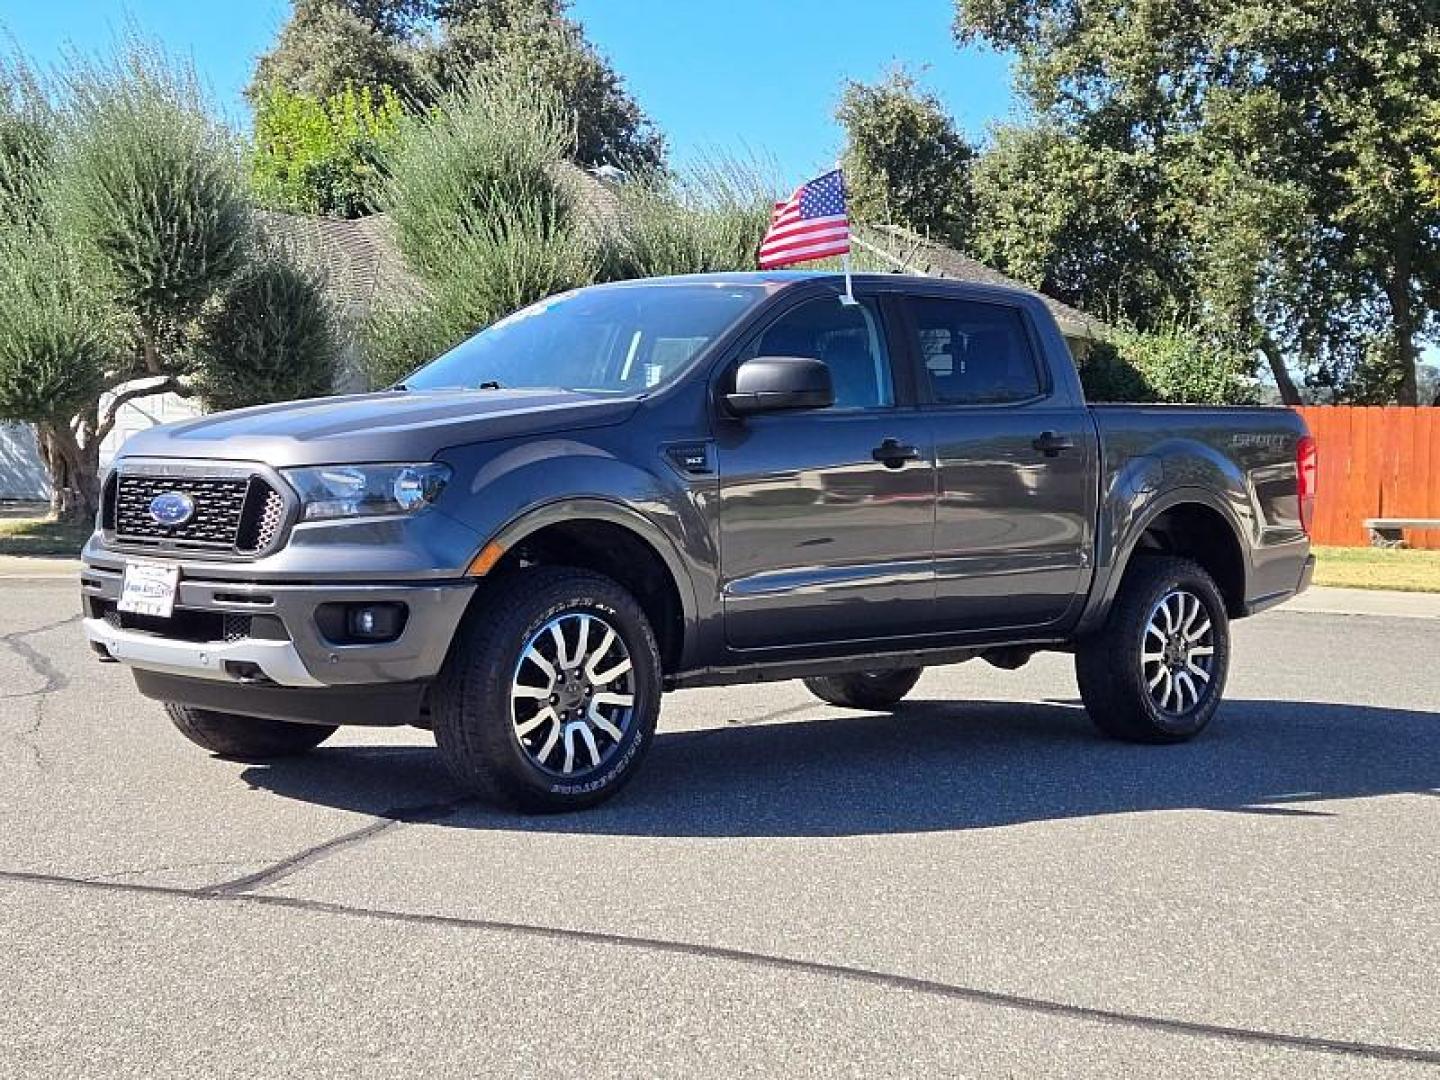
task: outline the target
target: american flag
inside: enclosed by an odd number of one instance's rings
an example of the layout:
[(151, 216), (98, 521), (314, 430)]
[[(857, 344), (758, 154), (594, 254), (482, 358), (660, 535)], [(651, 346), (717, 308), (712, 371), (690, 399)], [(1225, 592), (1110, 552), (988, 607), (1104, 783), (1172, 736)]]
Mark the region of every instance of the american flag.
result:
[(776, 204), (770, 227), (760, 245), (757, 260), (762, 270), (849, 253), (850, 242), (844, 182), (841, 170), (836, 169), (800, 186), (788, 200)]

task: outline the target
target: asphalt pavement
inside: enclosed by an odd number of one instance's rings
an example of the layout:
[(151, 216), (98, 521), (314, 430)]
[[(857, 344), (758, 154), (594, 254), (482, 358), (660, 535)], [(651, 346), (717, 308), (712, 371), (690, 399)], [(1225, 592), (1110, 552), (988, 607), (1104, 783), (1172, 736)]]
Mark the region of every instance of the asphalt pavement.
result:
[(217, 760), (182, 739), (121, 668), (93, 663), (81, 639), (72, 581), (5, 578), (0, 592), (0, 1076), (802, 1076), (1440, 1076), (1440, 619), (1279, 609), (1238, 625), (1228, 700), (1203, 738), (1179, 747), (1138, 747), (1100, 740), (1080, 707), (1068, 657), (1043, 655), (1016, 673), (974, 663), (931, 671), (895, 714), (851, 713), (815, 702), (798, 683), (671, 694), (645, 772), (616, 801), (582, 815), (527, 820), (467, 800), (446, 777), (425, 731), (345, 729), (311, 756), (262, 767)]

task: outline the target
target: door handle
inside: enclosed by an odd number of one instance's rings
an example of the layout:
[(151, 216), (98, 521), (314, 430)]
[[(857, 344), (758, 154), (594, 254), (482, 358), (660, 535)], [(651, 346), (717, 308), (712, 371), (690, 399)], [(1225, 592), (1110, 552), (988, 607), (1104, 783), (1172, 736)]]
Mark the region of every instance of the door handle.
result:
[(908, 460), (919, 460), (920, 452), (918, 448), (912, 445), (902, 444), (892, 437), (886, 437), (881, 444), (873, 449), (872, 456), (875, 460), (884, 464), (887, 468), (898, 469)]
[(1034, 449), (1049, 457), (1056, 457), (1063, 451), (1073, 449), (1075, 445), (1074, 441), (1053, 431), (1045, 431), (1031, 442)]

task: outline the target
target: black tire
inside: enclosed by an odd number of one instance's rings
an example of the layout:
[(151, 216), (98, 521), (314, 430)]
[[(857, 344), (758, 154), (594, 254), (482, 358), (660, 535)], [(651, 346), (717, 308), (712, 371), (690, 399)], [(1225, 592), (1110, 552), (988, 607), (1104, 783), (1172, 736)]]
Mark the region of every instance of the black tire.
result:
[[(559, 567), (537, 567), (519, 572), (493, 585), (465, 620), (432, 692), (433, 728), (441, 758), (460, 783), (501, 806), (529, 813), (553, 813), (583, 809), (613, 796), (633, 777), (652, 741), (659, 709), (662, 672), (657, 641), (642, 608), (629, 592), (613, 580), (589, 571)], [(520, 681), (523, 652), (553, 621), (586, 615), (600, 618), (616, 635), (631, 664), (623, 678), (632, 701), (618, 739), (607, 742), (597, 765), (563, 774), (546, 767), (544, 752), (548, 722), (531, 735), (520, 735), (521, 717), (512, 713), (512, 684)], [(554, 730), (566, 730), (569, 725), (557, 719)]]
[(246, 762), (258, 763), (311, 751), (338, 729), (334, 726), (290, 722), (246, 716), (170, 703), (164, 706), (174, 726), (190, 741), (220, 756)]
[[(1077, 642), (1076, 671), (1082, 699), (1096, 727), (1113, 738), (1148, 743), (1176, 743), (1192, 738), (1207, 726), (1221, 701), (1228, 670), (1229, 650), (1228, 618), (1224, 602), (1210, 574), (1193, 561), (1176, 557), (1142, 556), (1130, 565), (1102, 630)], [(1152, 619), (1164, 622), (1160, 604), (1177, 595), (1198, 599), (1204, 615), (1196, 613), (1188, 631), (1176, 630), (1182, 642), (1150, 630)], [(1155, 696), (1173, 688), (1178, 708), (1164, 708)], [(1190, 634), (1202, 629), (1207, 619), (1210, 627), (1198, 644), (1187, 644)], [(1191, 673), (1208, 659), (1207, 679)], [(1197, 690), (1194, 699), (1180, 687), (1183, 679)], [(1161, 680), (1152, 692), (1151, 677)], [(1144, 659), (1148, 652), (1164, 659)], [(1161, 666), (1170, 670), (1163, 676), (1157, 674)]]
[(905, 697), (920, 679), (923, 669), (918, 667), (865, 672), (856, 672), (833, 676), (806, 678), (803, 683), (814, 695), (831, 704), (843, 707), (868, 710), (882, 710), (892, 707)]

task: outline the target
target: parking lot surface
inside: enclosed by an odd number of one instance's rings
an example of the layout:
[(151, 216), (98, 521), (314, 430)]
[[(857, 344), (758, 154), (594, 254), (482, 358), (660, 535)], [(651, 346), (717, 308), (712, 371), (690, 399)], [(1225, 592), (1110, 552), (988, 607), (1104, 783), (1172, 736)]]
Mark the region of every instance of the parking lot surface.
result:
[(183, 740), (120, 667), (95, 664), (81, 640), (73, 582), (5, 579), (0, 592), (0, 1076), (796, 1076), (1434, 1076), (1440, 1073), (1440, 621), (1279, 610), (1239, 624), (1228, 699), (1205, 736), (1182, 747), (1138, 747), (1100, 740), (1080, 708), (1068, 657), (1043, 655), (1017, 673), (974, 663), (930, 672), (895, 714), (851, 713), (818, 703), (798, 683), (679, 693), (666, 698), (659, 735), (639, 779), (616, 800), (584, 815), (522, 819), (467, 800), (447, 779), (423, 730), (343, 730), (312, 755), (262, 767), (217, 760)]

